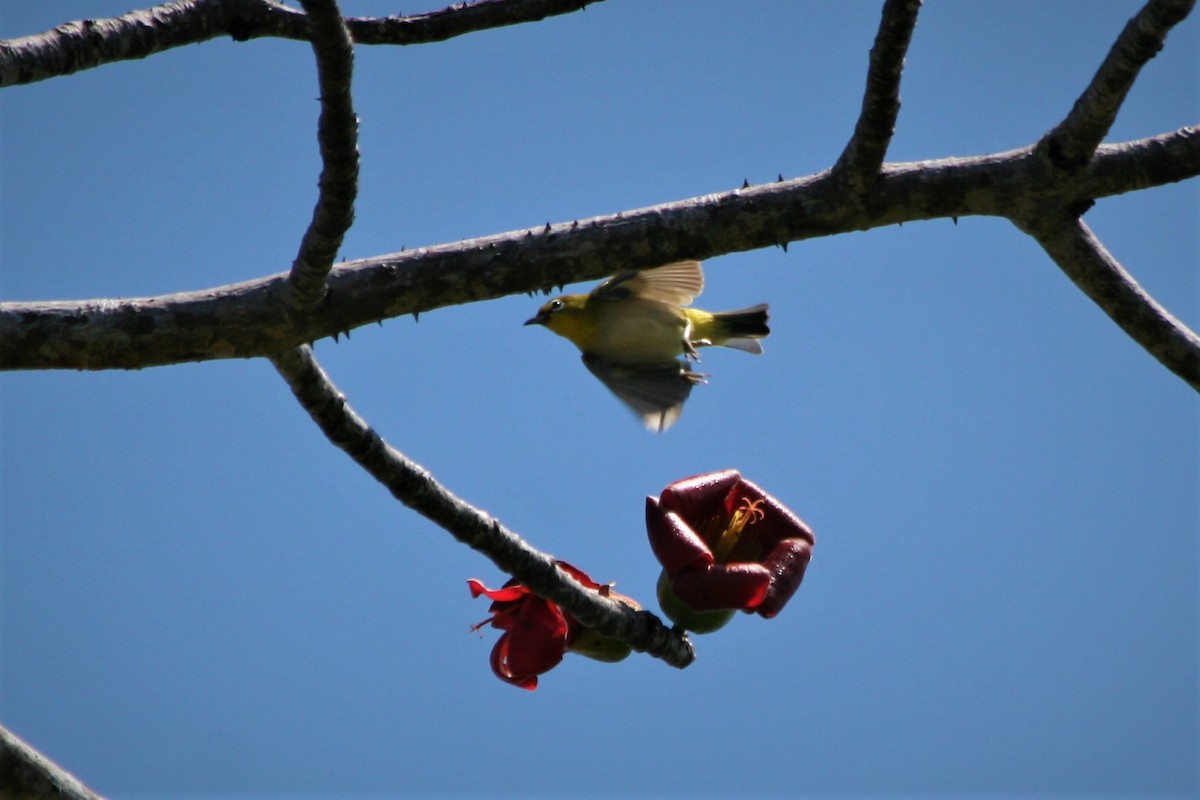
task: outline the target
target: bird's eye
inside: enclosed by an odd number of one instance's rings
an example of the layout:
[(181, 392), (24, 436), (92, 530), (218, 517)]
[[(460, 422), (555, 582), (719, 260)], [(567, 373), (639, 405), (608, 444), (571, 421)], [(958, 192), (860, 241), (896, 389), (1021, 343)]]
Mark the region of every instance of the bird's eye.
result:
[(559, 311), (564, 307), (564, 302), (560, 299), (555, 299), (550, 301), (547, 305), (547, 311), (551, 313)]

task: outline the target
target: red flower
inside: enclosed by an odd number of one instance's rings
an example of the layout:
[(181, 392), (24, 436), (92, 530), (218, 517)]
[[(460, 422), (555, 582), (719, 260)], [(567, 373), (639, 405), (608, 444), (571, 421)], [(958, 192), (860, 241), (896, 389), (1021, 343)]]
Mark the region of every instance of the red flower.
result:
[[(491, 669), (500, 679), (524, 689), (533, 690), (537, 688), (538, 676), (555, 667), (569, 650), (603, 661), (619, 661), (629, 654), (630, 649), (616, 640), (607, 639), (586, 628), (554, 603), (538, 596), (512, 578), (500, 589), (490, 590), (478, 580), (472, 579), (467, 582), (473, 598), (483, 595), (494, 601), (489, 609), (493, 616), (471, 627), (473, 631), (489, 624), (504, 631), (491, 653)], [(584, 587), (619, 600), (635, 608), (641, 608), (636, 602), (611, 590), (611, 586), (598, 584), (582, 571), (563, 561), (555, 561), (557, 565)]]
[[(670, 484), (657, 499), (647, 496), (646, 513), (647, 529), (651, 547), (664, 569), (664, 580), (660, 582), (660, 601), (664, 587), (674, 595), (665, 600), (663, 611), (690, 630), (699, 630), (676, 617), (667, 605), (680, 604), (696, 612), (716, 612), (738, 609), (770, 618), (778, 614), (800, 585), (816, 539), (808, 526), (781, 503), (732, 469), (683, 479)], [(729, 617), (726, 613), (715, 627), (719, 627)]]

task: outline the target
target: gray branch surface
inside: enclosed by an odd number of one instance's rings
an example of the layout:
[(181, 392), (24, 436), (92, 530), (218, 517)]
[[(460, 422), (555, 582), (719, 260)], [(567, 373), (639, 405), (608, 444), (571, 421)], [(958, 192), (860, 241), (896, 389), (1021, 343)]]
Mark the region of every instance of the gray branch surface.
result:
[[(143, 58), (170, 49), (229, 35), (236, 42), (265, 37), (309, 40), (309, 22), (306, 15), (272, 0), (180, 0), (107, 19), (65, 23), (48, 32), (0, 41), (0, 87), (35, 82), (114, 62)], [(406, 45), (438, 42), (469, 33), (528, 22), (577, 11), (602, 0), (479, 0), (468, 3), (457, 3), (442, 10), (420, 15), (377, 18), (345, 18), (345, 24), (355, 44)]]
[(905, 58), (922, 0), (886, 0), (878, 33), (870, 54), (866, 89), (860, 115), (853, 134), (834, 168), (835, 172), (842, 175), (856, 192), (866, 192), (882, 166), (900, 109), (900, 82)]
[(1200, 391), (1200, 338), (1172, 315), (1148, 294), (1108, 251), (1081, 219), (1043, 220), (1022, 229), (1037, 240), (1068, 277), (1133, 339), (1169, 369)]
[(45, 798), (58, 798), (62, 800), (103, 800), (76, 778), (4, 727), (0, 725), (0, 797), (4, 800), (41, 800)]
[(1089, 84), (1063, 121), (1046, 135), (1037, 148), (1042, 155), (1059, 166), (1070, 169), (1084, 166), (1108, 132), (1128, 92), (1132, 87), (1140, 71), (1164, 46), (1169, 30), (1183, 20), (1195, 6), (1195, 0), (1151, 0), (1127, 23)]
[(396, 499), (452, 534), (459, 541), (484, 554), (504, 572), (515, 576), (538, 595), (554, 601), (590, 628), (610, 638), (616, 638), (675, 667), (686, 667), (695, 657), (688, 637), (668, 629), (653, 613), (635, 610), (621, 603), (584, 588), (555, 565), (554, 558), (535, 549), (493, 517), (463, 501), (437, 482), (430, 473), (387, 444), (350, 406), (318, 364), (309, 347), (305, 346), (271, 356), (276, 369), (284, 377), (298, 401), (328, 438), (392, 493)]
[(287, 299), (292, 308), (307, 311), (319, 303), (329, 271), (354, 217), (354, 203), (358, 190), (359, 159), (358, 154), (358, 120), (353, 107), (351, 88), (354, 49), (335, 0), (303, 0), (308, 15), (311, 42), (318, 69), (318, 80), (321, 91), (321, 112), (318, 124), (318, 139), (323, 166), (319, 181), (319, 195), (312, 219), (303, 237), (289, 276), (291, 290)]

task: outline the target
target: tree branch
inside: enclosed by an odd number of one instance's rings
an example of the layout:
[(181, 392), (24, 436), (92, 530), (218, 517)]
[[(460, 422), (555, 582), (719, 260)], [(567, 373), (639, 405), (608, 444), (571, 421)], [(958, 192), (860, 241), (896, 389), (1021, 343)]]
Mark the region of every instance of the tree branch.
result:
[(318, 138), (323, 166), (319, 182), (319, 197), (309, 226), (304, 235), (289, 276), (289, 303), (296, 308), (309, 311), (321, 301), (327, 275), (354, 217), (354, 203), (358, 189), (357, 117), (354, 110), (351, 92), (353, 47), (335, 0), (302, 0), (307, 13), (313, 50), (316, 58), (321, 96), (321, 112), (318, 125)]
[(685, 258), (704, 258), (810, 238), (919, 220), (976, 215), (1032, 218), (1047, 206), (1058, 207), (1200, 176), (1200, 127), (1128, 143), (1102, 146), (1083, 174), (1064, 184), (1042, 168), (1030, 148), (979, 157), (885, 165), (869, 208), (858, 207), (829, 172), (590, 219), (513, 232), (338, 264), (331, 270), (324, 304), (309, 315), (289, 315), (285, 302), (286, 276), (281, 274), (207, 290), (140, 299), (0, 303), (0, 369), (97, 369), (134, 368), (211, 359), (262, 356), (392, 317), (608, 276), (615, 262), (634, 268)]
[(1200, 338), (1154, 300), (1106, 249), (1081, 219), (1069, 217), (1056, 220), (1040, 220), (1038, 224), (1027, 224), (1017, 221), (1018, 226), (1036, 240), (1072, 281), (1136, 342), (1195, 389), (1200, 392)]
[[(102, 64), (145, 57), (161, 51), (210, 39), (228, 33), (229, 27), (225, 4), (218, 0), (180, 0), (144, 10), (132, 11), (115, 18), (69, 22), (44, 33), (0, 41), (0, 87), (34, 82), (92, 68)], [(249, 7), (263, 5), (259, 0), (240, 4)]]
[(310, 348), (306, 346), (272, 355), (271, 360), (296, 397), (327, 438), (388, 489), (396, 499), (449, 532), (456, 539), (488, 557), (504, 572), (514, 576), (539, 595), (556, 602), (588, 627), (682, 669), (695, 658), (689, 639), (672, 631), (650, 612), (636, 610), (584, 588), (555, 565), (552, 557), (537, 551), (491, 516), (460, 499), (437, 482), (430, 473), (388, 445), (352, 408), (318, 365)]
[[(347, 18), (346, 23), (356, 44), (371, 45), (408, 45), (434, 43), (477, 31), (525, 23), (582, 10), (589, 5), (604, 0), (478, 0), (457, 3), (439, 11), (411, 16), (393, 16), (382, 18)], [(290, 8), (274, 6), (261, 33), (253, 34), (305, 39), (303, 15)]]
[(1038, 142), (1037, 153), (1055, 166), (1074, 171), (1086, 164), (1109, 130), (1126, 96), (1144, 65), (1162, 49), (1168, 32), (1188, 15), (1196, 0), (1151, 0), (1126, 24), (1088, 86), (1078, 99), (1065, 119)]
[(1200, 126), (1188, 126), (1172, 132), (1131, 142), (1101, 145), (1097, 150), (1079, 185), (1080, 192), (1093, 198), (1110, 195), (1112, 187), (1122, 187), (1122, 193), (1142, 190), (1183, 180), (1200, 174)]
[(61, 798), (65, 800), (103, 800), (72, 775), (47, 758), (10, 731), (0, 725), (0, 796), (8, 800), (21, 800), (36, 798)]
[(899, 90), (904, 61), (922, 0), (887, 0), (884, 5), (880, 27), (870, 54), (866, 89), (860, 114), (853, 135), (834, 167), (834, 172), (842, 176), (856, 193), (866, 193), (881, 169), (900, 109)]
[[(35, 82), (114, 62), (144, 58), (169, 49), (228, 35), (236, 41), (273, 37), (307, 40), (309, 36), (307, 15), (269, 0), (179, 0), (145, 10), (131, 12), (114, 18), (67, 23), (45, 33), (0, 41), (0, 87)], [(404, 45), (438, 42), (473, 32), (535, 21), (580, 10), (600, 0), (482, 0), (472, 3), (459, 3), (429, 14), (380, 18), (347, 18), (345, 23), (355, 44)]]

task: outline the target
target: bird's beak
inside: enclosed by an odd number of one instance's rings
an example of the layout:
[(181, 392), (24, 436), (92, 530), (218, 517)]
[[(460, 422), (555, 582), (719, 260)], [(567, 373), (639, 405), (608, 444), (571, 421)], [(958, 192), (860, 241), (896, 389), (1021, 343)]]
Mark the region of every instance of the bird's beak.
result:
[(547, 318), (545, 314), (539, 312), (538, 314), (524, 322), (523, 325), (527, 326), (535, 324), (544, 325)]

